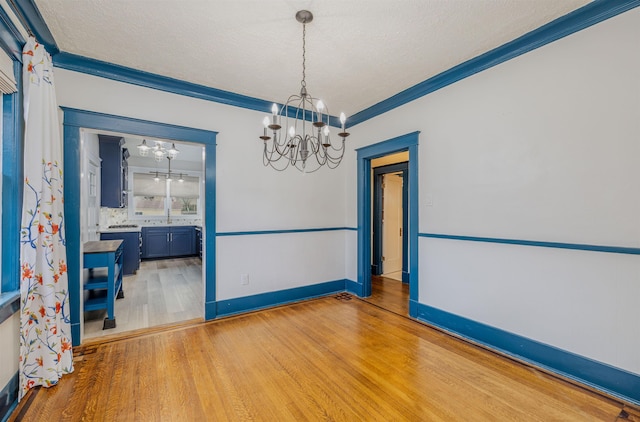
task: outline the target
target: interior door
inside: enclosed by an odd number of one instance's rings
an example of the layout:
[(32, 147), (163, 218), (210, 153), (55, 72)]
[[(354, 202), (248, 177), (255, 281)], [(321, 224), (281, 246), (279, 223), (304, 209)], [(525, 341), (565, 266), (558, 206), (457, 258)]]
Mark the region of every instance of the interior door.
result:
[(403, 256), (402, 252), (404, 231), (403, 224), (402, 199), (403, 195), (403, 183), (402, 172), (383, 174), (383, 181), (382, 233), (383, 237), (382, 248), (383, 259), (382, 264), (383, 269), (383, 274), (387, 274), (402, 271), (402, 260)]

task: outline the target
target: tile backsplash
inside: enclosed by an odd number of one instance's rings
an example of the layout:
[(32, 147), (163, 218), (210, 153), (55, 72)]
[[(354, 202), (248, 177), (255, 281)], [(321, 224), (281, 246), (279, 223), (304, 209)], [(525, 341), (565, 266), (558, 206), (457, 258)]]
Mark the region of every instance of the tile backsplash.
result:
[[(168, 224), (166, 218), (160, 219), (143, 219), (129, 220), (128, 212), (128, 208), (114, 208), (100, 207), (100, 227), (106, 228), (111, 225), (132, 224), (136, 224), (140, 226), (164, 226)], [(202, 226), (202, 219), (184, 218), (177, 216), (171, 218), (171, 225), (189, 225)]]

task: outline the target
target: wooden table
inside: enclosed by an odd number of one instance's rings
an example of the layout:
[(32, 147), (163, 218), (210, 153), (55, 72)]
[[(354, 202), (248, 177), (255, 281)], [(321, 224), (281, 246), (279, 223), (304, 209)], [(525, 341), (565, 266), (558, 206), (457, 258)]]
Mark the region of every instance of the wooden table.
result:
[[(84, 255), (84, 268), (89, 269), (90, 276), (84, 285), (84, 290), (90, 291), (90, 297), (84, 302), (84, 310), (87, 311), (103, 309), (107, 309), (107, 316), (104, 321), (103, 329), (116, 328), (116, 322), (114, 312), (114, 302), (116, 298), (123, 298), (124, 296), (122, 289), (123, 247), (123, 240), (106, 240), (102, 241), (91, 241), (87, 242), (83, 245)], [(93, 271), (98, 268), (106, 268), (107, 273), (106, 277), (102, 272), (100, 276)]]

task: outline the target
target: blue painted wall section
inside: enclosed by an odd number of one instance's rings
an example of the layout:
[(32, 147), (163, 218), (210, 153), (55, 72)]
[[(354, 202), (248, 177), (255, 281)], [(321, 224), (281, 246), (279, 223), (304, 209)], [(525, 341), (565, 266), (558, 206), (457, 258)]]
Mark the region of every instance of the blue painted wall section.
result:
[(272, 292), (263, 293), (250, 296), (219, 301), (217, 304), (217, 317), (226, 316), (266, 308), (327, 295), (345, 291), (345, 286), (346, 280), (343, 279), (316, 284)]
[(80, 241), (80, 179), (81, 159), (80, 155), (81, 145), (81, 128), (119, 132), (128, 134), (153, 137), (205, 144), (205, 199), (207, 203), (204, 216), (205, 238), (205, 319), (215, 318), (215, 312), (211, 312), (215, 299), (215, 239), (216, 209), (215, 204), (216, 132), (105, 114), (63, 107), (64, 115), (64, 150), (65, 204), (67, 243), (67, 254), (69, 277), (69, 287), (71, 306), (71, 320), (73, 345), (78, 345), (80, 341), (80, 302), (81, 298), (80, 279), (81, 246)]
[(563, 376), (590, 386), (640, 406), (640, 376), (524, 337), (422, 304), (418, 304), (418, 319), (460, 336), (548, 370)]

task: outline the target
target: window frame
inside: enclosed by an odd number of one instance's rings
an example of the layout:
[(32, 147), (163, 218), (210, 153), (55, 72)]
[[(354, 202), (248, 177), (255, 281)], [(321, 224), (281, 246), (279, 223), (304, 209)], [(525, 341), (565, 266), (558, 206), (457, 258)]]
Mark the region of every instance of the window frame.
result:
[[(140, 221), (159, 222), (167, 220), (167, 210), (170, 206), (170, 202), (171, 198), (170, 193), (169, 183), (176, 183), (164, 181), (166, 193), (164, 201), (163, 215), (136, 215), (134, 207), (134, 193), (133, 189), (134, 177), (134, 173), (150, 174), (156, 171), (156, 168), (137, 166), (129, 166), (128, 171), (128, 179), (130, 184), (127, 197), (128, 219), (132, 221)], [(180, 219), (186, 222), (196, 222), (202, 220), (203, 216), (201, 204), (204, 196), (204, 172), (190, 170), (186, 172), (189, 177), (198, 177), (199, 195), (197, 202), (197, 213), (193, 215), (171, 215), (171, 219)]]
[(13, 70), (17, 89), (16, 93), (2, 95), (2, 118), (1, 149), (2, 188), (0, 193), (2, 200), (0, 222), (1, 261), (0, 268), (0, 324), (19, 310), (20, 250), (20, 235), (22, 200), (23, 184), (23, 137), (24, 129), (22, 117), (23, 108), (22, 63), (22, 47), (26, 41), (11, 20), (4, 9), (0, 7), (0, 47), (13, 61)]

